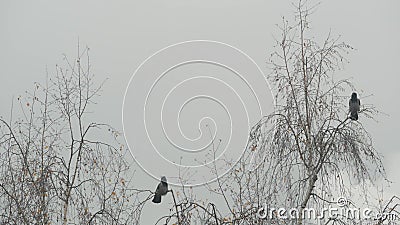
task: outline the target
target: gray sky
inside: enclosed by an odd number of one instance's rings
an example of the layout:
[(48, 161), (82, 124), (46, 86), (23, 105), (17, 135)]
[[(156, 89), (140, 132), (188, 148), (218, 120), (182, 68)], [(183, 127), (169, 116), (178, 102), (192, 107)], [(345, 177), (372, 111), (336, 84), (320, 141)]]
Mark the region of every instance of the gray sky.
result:
[[(282, 15), (292, 19), (293, 8), (289, 1), (231, 1), (227, 0), (217, 1), (207, 0), (201, 1), (185, 0), (159, 1), (121, 1), (117, 3), (110, 1), (0, 1), (0, 75), (1, 79), (0, 98), (0, 115), (8, 116), (12, 97), (21, 94), (30, 89), (34, 81), (43, 82), (47, 65), (50, 75), (54, 72), (55, 63), (62, 64), (62, 53), (67, 54), (71, 58), (75, 56), (78, 36), (82, 45), (88, 45), (91, 49), (91, 62), (93, 70), (99, 81), (108, 78), (95, 112), (95, 118), (105, 121), (122, 130), (121, 114), (124, 91), (136, 68), (150, 55), (171, 44), (194, 39), (205, 39), (223, 42), (235, 46), (253, 58), (265, 74), (269, 73), (265, 61), (272, 51), (273, 41), (272, 34), (279, 35), (274, 24), (280, 23)], [(390, 116), (381, 115), (377, 118), (379, 122), (366, 124), (374, 139), (376, 149), (384, 155), (384, 160), (389, 178), (395, 183), (385, 192), (387, 197), (400, 191), (400, 177), (397, 172), (400, 155), (398, 144), (398, 131), (400, 107), (396, 97), (400, 96), (399, 77), (397, 65), (400, 61), (400, 15), (398, 11), (400, 4), (398, 0), (370, 1), (355, 1), (338, 0), (334, 1), (323, 1), (318, 10), (311, 19), (316, 39), (324, 38), (331, 28), (333, 34), (341, 34), (343, 39), (357, 49), (348, 56), (350, 62), (340, 76), (353, 77), (353, 82), (362, 95), (373, 93), (373, 96), (362, 100), (362, 102), (375, 104), (379, 109)], [(147, 187), (154, 181), (143, 173), (137, 182)]]

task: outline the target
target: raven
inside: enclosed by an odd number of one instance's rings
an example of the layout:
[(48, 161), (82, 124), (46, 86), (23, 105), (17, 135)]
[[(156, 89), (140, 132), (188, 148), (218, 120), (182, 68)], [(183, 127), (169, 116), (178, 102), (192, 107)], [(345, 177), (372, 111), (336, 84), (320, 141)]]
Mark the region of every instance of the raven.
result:
[(349, 105), (350, 119), (354, 120), (358, 120), (358, 113), (360, 110), (360, 99), (357, 98), (357, 93), (353, 92), (349, 101)]
[(156, 189), (154, 197), (152, 201), (154, 203), (160, 203), (161, 201), (161, 196), (166, 195), (168, 191), (168, 185), (167, 180), (165, 176), (163, 176), (161, 177), (161, 181), (158, 185)]

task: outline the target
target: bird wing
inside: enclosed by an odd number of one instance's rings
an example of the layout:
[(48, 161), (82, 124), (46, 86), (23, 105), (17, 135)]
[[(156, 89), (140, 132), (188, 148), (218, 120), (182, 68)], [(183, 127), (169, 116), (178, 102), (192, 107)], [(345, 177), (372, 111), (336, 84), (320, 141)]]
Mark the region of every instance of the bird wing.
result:
[(159, 192), (161, 188), (161, 184), (160, 182), (157, 186), (156, 191), (155, 189), (155, 193), (159, 194)]
[(165, 184), (161, 183), (157, 186), (159, 187), (157, 188), (159, 192), (158, 192), (159, 194), (163, 195), (167, 194), (168, 190), (168, 186)]
[(360, 109), (360, 102), (358, 101), (351, 101), (350, 99), (349, 104), (349, 111), (355, 113), (353, 112), (358, 112)]

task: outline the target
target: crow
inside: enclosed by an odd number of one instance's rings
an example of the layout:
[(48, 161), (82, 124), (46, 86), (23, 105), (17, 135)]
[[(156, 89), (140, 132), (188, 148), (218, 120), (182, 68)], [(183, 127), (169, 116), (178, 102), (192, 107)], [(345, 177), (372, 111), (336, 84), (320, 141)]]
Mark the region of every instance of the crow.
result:
[(360, 110), (360, 99), (357, 98), (357, 93), (353, 92), (349, 101), (349, 105), (350, 119), (355, 120), (355, 121), (358, 120), (358, 113)]
[(161, 177), (161, 181), (158, 185), (156, 189), (154, 197), (152, 201), (154, 203), (160, 203), (161, 201), (161, 196), (166, 195), (168, 191), (168, 185), (167, 180), (165, 176), (163, 176)]

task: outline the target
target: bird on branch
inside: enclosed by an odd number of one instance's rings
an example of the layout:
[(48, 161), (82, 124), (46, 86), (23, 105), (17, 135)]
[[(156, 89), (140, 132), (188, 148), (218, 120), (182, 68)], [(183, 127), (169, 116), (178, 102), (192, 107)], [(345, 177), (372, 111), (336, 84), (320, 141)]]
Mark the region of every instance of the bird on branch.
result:
[(349, 105), (350, 119), (355, 120), (355, 121), (358, 120), (358, 113), (360, 110), (360, 99), (357, 98), (357, 93), (353, 92), (349, 101)]
[(154, 203), (161, 203), (161, 196), (163, 196), (167, 194), (168, 190), (168, 185), (167, 180), (165, 176), (163, 176), (161, 177), (161, 181), (158, 185), (156, 189), (154, 197), (152, 201)]

